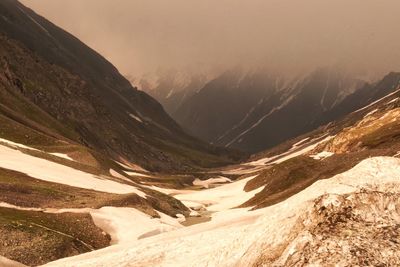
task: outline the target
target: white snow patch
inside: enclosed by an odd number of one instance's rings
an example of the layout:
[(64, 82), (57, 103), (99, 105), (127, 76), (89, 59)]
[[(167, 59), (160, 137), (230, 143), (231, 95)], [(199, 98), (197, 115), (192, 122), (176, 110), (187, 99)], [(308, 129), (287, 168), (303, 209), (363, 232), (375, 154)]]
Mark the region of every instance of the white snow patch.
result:
[(281, 163), (285, 161), (293, 158), (307, 153), (311, 151), (319, 145), (332, 139), (335, 136), (328, 136), (322, 140), (310, 145), (306, 146), (303, 148), (294, 152), (291, 152), (295, 149), (297, 149), (297, 148), (294, 144), (291, 149), (288, 151), (279, 155), (274, 156), (269, 158), (264, 158), (254, 161), (246, 163), (246, 165), (250, 165), (255, 166), (268, 164), (268, 165)]
[(311, 138), (309, 137), (307, 137), (294, 144), (292, 146), (291, 150), (295, 149), (301, 145), (302, 145)]
[(399, 100), (400, 98), (398, 97), (396, 98), (395, 98), (392, 100), (387, 102), (386, 105), (393, 103)]
[[(351, 193), (365, 187), (380, 188), (389, 188), (393, 183), (399, 185), (400, 181), (400, 158), (378, 157), (366, 159), (348, 171), (328, 179), (318, 181), (303, 191), (278, 204), (262, 209), (250, 212), (246, 209), (236, 209), (216, 213), (210, 222), (180, 229), (142, 240), (129, 242), (104, 249), (56, 261), (46, 266), (106, 266), (110, 267), (131, 266), (221, 266), (252, 266), (267, 242), (270, 245), (280, 244), (291, 232), (298, 218), (308, 210), (313, 204), (313, 200), (324, 194), (342, 194)], [(399, 186), (391, 186), (392, 190), (399, 190)]]
[(351, 114), (356, 113), (374, 105), (377, 103), (378, 103), (383, 100), (386, 99), (391, 96), (395, 94), (400, 91), (400, 88), (398, 89), (391, 93), (375, 101), (368, 105), (353, 112), (351, 112), (353, 113)]
[(147, 195), (135, 187), (100, 178), (100, 177), (56, 163), (29, 155), (8, 147), (0, 145), (0, 167), (24, 173), (34, 178), (42, 180), (71, 186), (81, 188), (110, 193), (120, 194), (135, 193), (142, 197)]
[(167, 95), (166, 98), (167, 98), (171, 97), (174, 92), (174, 91), (172, 88)]
[[(118, 161), (113, 161), (115, 162), (126, 169), (131, 170), (137, 171), (148, 172), (147, 170), (136, 164), (130, 163), (123, 163)], [(130, 165), (128, 166), (127, 164), (128, 164)]]
[(103, 208), (96, 210), (91, 210), (90, 213), (93, 218), (94, 223), (100, 228), (109, 233), (112, 238), (112, 244), (130, 243), (135, 240), (146, 237), (148, 235), (154, 235), (184, 227), (178, 223), (178, 220), (159, 212), (160, 218), (153, 218), (146, 214), (136, 209), (132, 208), (103, 207)]
[(206, 206), (210, 204), (208, 203), (204, 204), (199, 201), (195, 201), (181, 200), (181, 201), (184, 205), (192, 210), (196, 211), (205, 210), (206, 210)]
[(128, 115), (137, 121), (141, 123), (143, 123), (143, 120), (139, 117), (133, 114), (130, 114)]
[(110, 169), (109, 172), (111, 176), (112, 174), (112, 176), (120, 179), (125, 181), (132, 182), (131, 180), (126, 177), (125, 177), (113, 169)]
[(74, 159), (65, 154), (61, 153), (49, 153), (50, 155), (54, 155), (54, 156), (66, 159), (71, 161), (75, 161)]
[(5, 208), (21, 210), (28, 211), (41, 211), (39, 212), (46, 210), (42, 208), (28, 208), (16, 206), (5, 202), (0, 202), (0, 207)]
[(185, 222), (186, 220), (185, 216), (182, 214), (176, 214), (176, 215), (178, 222)]
[(20, 148), (36, 151), (41, 151), (39, 150), (34, 148), (18, 143), (14, 142), (1, 138), (0, 139), (0, 143), (3, 143), (14, 148)]
[(375, 109), (365, 115), (364, 117), (367, 117), (377, 112), (379, 109)]
[(206, 206), (208, 211), (221, 211), (233, 208), (238, 206), (242, 204), (251, 198), (257, 193), (263, 189), (262, 187), (255, 190), (249, 192), (245, 192), (244, 188), (248, 181), (249, 181), (256, 177), (256, 175), (228, 184), (224, 185), (214, 188), (206, 190), (198, 191), (194, 191), (194, 190), (173, 196), (177, 199), (180, 200), (186, 205), (190, 208), (197, 210), (200, 206)]
[(334, 153), (326, 151), (323, 151), (319, 153), (314, 155), (310, 155), (310, 157), (317, 160), (321, 160), (329, 157), (333, 155), (334, 155)]
[(216, 178), (210, 178), (206, 180), (202, 180), (198, 179), (198, 178), (193, 181), (193, 185), (203, 186), (205, 188), (209, 188), (210, 185), (215, 184), (224, 183), (233, 182), (230, 179), (222, 176), (220, 176)]
[(123, 171), (127, 174), (133, 176), (148, 177), (152, 177), (151, 175), (139, 173), (140, 172), (127, 171)]
[(270, 163), (271, 164), (277, 164), (281, 163), (285, 161), (293, 158), (307, 153), (311, 151), (319, 145), (332, 139), (335, 136), (329, 136), (316, 143), (305, 147), (293, 153), (291, 153)]
[[(3, 143), (7, 145), (8, 146), (15, 148), (20, 148), (35, 151), (46, 153), (46, 152), (30, 147), (25, 145), (8, 140), (1, 138), (0, 139), (0, 143)], [(49, 154), (58, 157), (73, 161), (76, 161), (67, 155), (62, 153), (61, 153), (47, 153)]]
[(191, 209), (190, 214), (189, 216), (194, 217), (200, 217), (201, 216), (196, 210), (192, 210)]
[(127, 169), (131, 169), (131, 167), (125, 164), (118, 161), (115, 161), (116, 163), (123, 167)]

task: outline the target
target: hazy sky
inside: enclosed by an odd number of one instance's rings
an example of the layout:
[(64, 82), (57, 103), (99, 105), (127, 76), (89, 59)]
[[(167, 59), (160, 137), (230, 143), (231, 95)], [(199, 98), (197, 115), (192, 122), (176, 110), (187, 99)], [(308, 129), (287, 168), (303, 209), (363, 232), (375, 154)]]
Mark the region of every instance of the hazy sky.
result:
[(189, 69), (194, 72), (199, 71), (215, 72), (241, 64), (252, 66), (264, 65), (280, 71), (294, 71), (332, 64), (344, 64), (353, 69), (381, 73), (393, 70), (400, 71), (400, 0), (395, 0), (23, 0), (22, 2), (50, 20), (77, 36), (116, 65), (122, 73), (137, 76), (162, 68)]

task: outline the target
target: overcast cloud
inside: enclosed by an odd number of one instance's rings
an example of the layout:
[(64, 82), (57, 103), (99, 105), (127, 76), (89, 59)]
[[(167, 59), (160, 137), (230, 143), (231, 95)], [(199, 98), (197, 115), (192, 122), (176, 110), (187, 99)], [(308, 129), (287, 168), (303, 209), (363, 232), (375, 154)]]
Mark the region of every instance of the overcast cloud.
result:
[(400, 71), (400, 0), (394, 0), (23, 0), (22, 2), (50, 20), (72, 33), (101, 53), (118, 67), (123, 74), (129, 74), (136, 77), (160, 69), (188, 69), (194, 72), (204, 71), (213, 73), (238, 65), (258, 66), (262, 65), (278, 71), (291, 72), (307, 70), (311, 68), (333, 64), (341, 64), (357, 71), (361, 70), (381, 74), (390, 71)]

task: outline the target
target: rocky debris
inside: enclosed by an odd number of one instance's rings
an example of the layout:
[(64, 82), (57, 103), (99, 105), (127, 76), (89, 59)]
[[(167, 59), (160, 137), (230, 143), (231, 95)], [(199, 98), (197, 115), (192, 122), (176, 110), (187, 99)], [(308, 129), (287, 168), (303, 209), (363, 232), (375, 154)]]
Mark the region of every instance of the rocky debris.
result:
[(256, 262), (254, 266), (400, 266), (400, 238), (399, 234), (400, 222), (400, 206), (399, 193), (386, 192), (363, 189), (358, 192), (344, 195), (326, 194), (315, 200), (310, 209), (299, 218), (290, 235), (282, 239), (282, 243), (272, 246), (266, 246), (262, 248), (262, 254)]
[[(325, 145), (325, 150), (336, 153), (347, 153), (351, 151), (356, 151), (364, 148), (370, 144), (371, 139), (374, 141), (379, 139), (374, 136), (377, 134), (380, 138), (387, 137), (387, 139), (398, 136), (400, 128), (398, 118), (400, 114), (400, 108), (396, 108), (385, 112), (375, 112), (374, 114), (366, 116), (356, 124), (350, 127), (344, 129), (334, 138)], [(371, 138), (371, 136), (375, 137), (376, 138)]]

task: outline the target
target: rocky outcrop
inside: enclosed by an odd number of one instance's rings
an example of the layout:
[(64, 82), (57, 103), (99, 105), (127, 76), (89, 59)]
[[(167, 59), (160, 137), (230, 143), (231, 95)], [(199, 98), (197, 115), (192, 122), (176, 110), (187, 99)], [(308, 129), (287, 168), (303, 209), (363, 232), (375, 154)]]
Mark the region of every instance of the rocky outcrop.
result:
[(354, 193), (342, 195), (327, 194), (320, 197), (314, 201), (310, 209), (298, 219), (290, 234), (281, 244), (262, 248), (262, 254), (253, 266), (376, 266), (396, 266), (400, 264), (400, 237), (399, 233), (400, 221), (400, 208), (399, 193), (386, 192), (369, 190), (362, 190)]

